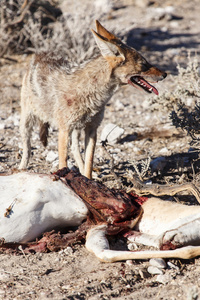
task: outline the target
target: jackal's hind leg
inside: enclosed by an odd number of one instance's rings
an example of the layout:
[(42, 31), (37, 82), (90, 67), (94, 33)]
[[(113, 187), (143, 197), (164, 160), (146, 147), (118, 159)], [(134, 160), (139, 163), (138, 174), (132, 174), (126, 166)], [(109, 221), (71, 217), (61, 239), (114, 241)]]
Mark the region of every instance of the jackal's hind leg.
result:
[(24, 115), (26, 114), (22, 115), (21, 114), (20, 127), (20, 131), (22, 140), (23, 148), (23, 153), (20, 165), (19, 164), (19, 169), (26, 169), (28, 164), (31, 153), (31, 141), (30, 143), (32, 130), (34, 123), (34, 117), (30, 115)]

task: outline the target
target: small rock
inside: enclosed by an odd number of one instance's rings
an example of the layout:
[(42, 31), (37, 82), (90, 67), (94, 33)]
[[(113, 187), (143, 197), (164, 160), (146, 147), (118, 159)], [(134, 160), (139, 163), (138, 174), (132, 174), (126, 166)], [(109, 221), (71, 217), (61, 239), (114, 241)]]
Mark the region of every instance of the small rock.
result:
[(130, 266), (134, 265), (133, 264), (133, 261), (131, 260), (126, 260), (126, 264)]
[(64, 253), (67, 255), (72, 255), (73, 253), (73, 249), (71, 247), (67, 247), (64, 249)]
[(119, 100), (118, 99), (115, 103), (115, 110), (118, 111), (125, 109), (124, 108), (124, 104)]
[(165, 167), (167, 163), (167, 159), (166, 158), (161, 156), (162, 157), (158, 157), (152, 160), (150, 164), (151, 169), (152, 173), (155, 172), (162, 172)]
[(70, 289), (70, 285), (63, 285), (62, 288), (64, 290), (69, 290)]
[(56, 257), (54, 261), (57, 262), (61, 261), (60, 260), (60, 257)]
[(151, 19), (156, 20), (160, 20), (165, 18), (166, 21), (171, 21), (174, 17), (174, 12), (175, 10), (173, 6), (168, 6), (163, 8), (161, 7), (152, 7), (150, 11), (150, 13)]
[(107, 13), (113, 9), (113, 5), (112, 1), (106, 0), (95, 0), (94, 3), (94, 4), (96, 11), (104, 13)]
[(163, 271), (161, 269), (154, 266), (149, 266), (148, 269), (147, 269), (150, 274), (154, 275), (159, 274), (159, 275), (163, 275)]
[(6, 125), (4, 123), (0, 123), (0, 130), (1, 130), (5, 129)]
[(135, 5), (139, 7), (144, 8), (148, 7), (150, 4), (150, 0), (135, 0)]
[(149, 265), (156, 267), (160, 269), (164, 269), (168, 266), (167, 265), (164, 259), (160, 258), (154, 258), (150, 259), (149, 263), (151, 264)]
[(167, 264), (170, 269), (174, 269), (178, 271), (179, 271), (179, 267), (169, 261), (168, 263), (167, 261)]
[(128, 248), (131, 252), (132, 251), (138, 250), (138, 247), (136, 243), (132, 242), (128, 244)]
[(125, 129), (121, 128), (115, 124), (109, 123), (103, 129), (101, 135), (101, 141), (107, 141), (112, 144), (116, 143), (120, 138), (124, 132), (124, 130)]
[(34, 290), (29, 292), (28, 291), (28, 295), (32, 295), (36, 294), (36, 291)]
[(19, 126), (20, 116), (17, 114), (13, 114), (9, 116), (5, 121), (5, 123), (10, 125)]
[(175, 21), (173, 21), (170, 23), (170, 27), (174, 28), (178, 28), (180, 26), (179, 22)]
[(38, 253), (40, 252), (36, 253), (36, 257), (39, 259), (37, 260), (41, 260), (43, 256), (43, 253)]
[(126, 288), (129, 289), (132, 287), (128, 284), (127, 286), (126, 284)]
[(58, 159), (58, 153), (57, 153), (53, 151), (49, 151), (46, 157), (46, 161), (50, 163), (51, 163), (57, 159)]
[(165, 148), (160, 149), (159, 153), (163, 155), (167, 155), (169, 152), (168, 148), (167, 147), (163, 147)]
[(156, 277), (156, 281), (163, 284), (166, 284), (172, 280), (172, 276), (168, 274), (160, 274)]
[(57, 169), (59, 165), (59, 159), (57, 159), (53, 161), (52, 164), (52, 170)]
[(6, 281), (10, 279), (10, 275), (6, 273), (2, 272), (0, 272), (0, 281)]

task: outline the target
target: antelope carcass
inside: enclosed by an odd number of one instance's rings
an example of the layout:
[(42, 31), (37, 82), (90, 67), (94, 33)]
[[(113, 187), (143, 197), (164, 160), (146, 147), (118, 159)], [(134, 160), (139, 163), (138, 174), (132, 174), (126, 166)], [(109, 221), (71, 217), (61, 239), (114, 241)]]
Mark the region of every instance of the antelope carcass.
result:
[[(66, 245), (69, 235), (46, 234), (40, 241), (32, 242), (46, 232), (57, 228), (79, 226), (77, 231), (80, 237), (82, 227), (87, 232), (86, 239), (86, 248), (97, 256), (101, 261), (108, 262), (130, 259), (144, 259), (160, 257), (167, 258), (179, 258), (188, 259), (200, 255), (200, 206), (189, 206), (162, 200), (154, 197), (140, 197), (120, 191), (112, 190), (75, 172), (70, 171), (65, 168), (52, 175), (21, 172), (10, 175), (0, 176), (0, 228), (1, 248), (15, 247), (20, 244), (24, 250), (31, 249), (42, 251), (44, 243), (49, 250), (54, 249), (58, 250)], [(156, 247), (160, 250), (134, 251), (117, 251), (109, 249), (108, 235), (120, 233), (132, 242)], [(49, 246), (47, 240), (51, 237), (51, 247)]]

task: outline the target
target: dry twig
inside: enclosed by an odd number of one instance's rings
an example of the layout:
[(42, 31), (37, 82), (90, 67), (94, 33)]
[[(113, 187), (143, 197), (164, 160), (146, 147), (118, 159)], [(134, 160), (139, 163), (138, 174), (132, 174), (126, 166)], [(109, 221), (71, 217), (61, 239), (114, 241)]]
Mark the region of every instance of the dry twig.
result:
[(127, 193), (133, 192), (141, 196), (142, 195), (148, 195), (150, 194), (156, 196), (162, 196), (166, 195), (173, 196), (179, 192), (184, 191), (188, 191), (192, 193), (196, 198), (199, 203), (200, 203), (200, 193), (197, 187), (192, 183), (187, 183), (179, 185), (166, 185), (154, 184), (148, 185), (144, 183), (138, 178), (132, 174), (131, 173), (131, 177), (129, 173), (128, 179), (132, 182), (133, 186), (127, 190)]

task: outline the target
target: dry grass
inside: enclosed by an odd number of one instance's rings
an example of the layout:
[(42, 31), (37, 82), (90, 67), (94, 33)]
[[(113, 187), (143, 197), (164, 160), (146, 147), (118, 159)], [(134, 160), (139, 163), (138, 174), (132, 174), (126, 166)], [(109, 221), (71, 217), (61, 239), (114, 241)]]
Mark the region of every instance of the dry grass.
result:
[(176, 128), (180, 128), (185, 131), (190, 135), (192, 144), (198, 144), (200, 140), (198, 136), (200, 133), (200, 105), (199, 101), (200, 97), (200, 88), (199, 90), (200, 83), (199, 70), (200, 70), (198, 62), (197, 57), (192, 58), (188, 54), (188, 63), (186, 68), (181, 67), (180, 65), (177, 66), (178, 72), (178, 76), (173, 76), (174, 88), (172, 92), (167, 91), (163, 93), (157, 97), (151, 99), (152, 105), (152, 109), (155, 110), (167, 111), (173, 124)]
[[(90, 28), (94, 28), (94, 19), (103, 19), (103, 24), (106, 25), (106, 21), (108, 18), (102, 10), (96, 8), (98, 1), (92, 1), (86, 6), (81, 6), (77, 4), (75, 12), (71, 13), (63, 13), (59, 5), (60, 1), (52, 0), (47, 1), (37, 0), (23, 1), (25, 0), (1, 0), (0, 17), (1, 24), (0, 31), (0, 57), (9, 54), (18, 54), (31, 53), (45, 51), (57, 53), (62, 56), (67, 56), (68, 60), (75, 64), (79, 64), (89, 59), (98, 52), (96, 45), (91, 33)], [(122, 30), (115, 28), (115, 35)], [(126, 35), (128, 31), (128, 28), (122, 33)]]

